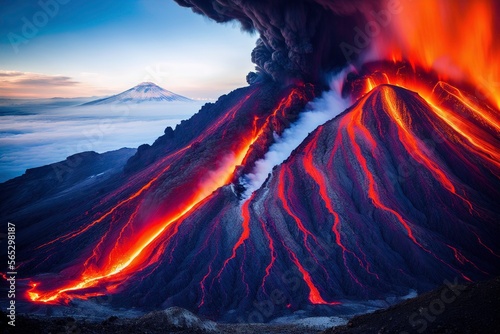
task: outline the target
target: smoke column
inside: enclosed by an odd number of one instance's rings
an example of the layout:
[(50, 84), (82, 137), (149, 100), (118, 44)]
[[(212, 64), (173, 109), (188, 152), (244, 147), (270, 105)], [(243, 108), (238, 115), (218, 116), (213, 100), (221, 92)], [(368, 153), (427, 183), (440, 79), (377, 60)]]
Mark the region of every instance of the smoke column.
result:
[(299, 79), (309, 82), (322, 82), (324, 74), (344, 67), (351, 59), (347, 59), (341, 47), (342, 43), (351, 43), (358, 32), (356, 28), (365, 26), (370, 13), (377, 11), (383, 5), (383, 0), (271, 0), (267, 1), (243, 0), (175, 0), (179, 5), (191, 8), (194, 12), (210, 18), (218, 22), (225, 22), (236, 21), (240, 23), (243, 30), (253, 32), (258, 31), (260, 37), (255, 48), (252, 53), (252, 61), (257, 65), (256, 69), (258, 74), (253, 73), (246, 78), (250, 83), (268, 78), (278, 81), (286, 81), (286, 79)]
[(245, 175), (240, 178), (240, 183), (244, 186), (246, 190), (243, 195), (245, 199), (249, 198), (251, 194), (262, 186), (272, 169), (283, 162), (289, 157), (293, 150), (297, 148), (311, 132), (324, 123), (338, 115), (352, 104), (349, 98), (343, 98), (341, 95), (343, 83), (348, 72), (349, 68), (347, 68), (342, 71), (333, 77), (330, 83), (330, 90), (326, 92), (319, 98), (310, 102), (306, 108), (307, 110), (301, 113), (298, 120), (287, 129), (283, 133), (281, 137), (276, 136), (276, 142), (269, 149), (262, 159), (256, 161), (254, 169), (251, 173)]

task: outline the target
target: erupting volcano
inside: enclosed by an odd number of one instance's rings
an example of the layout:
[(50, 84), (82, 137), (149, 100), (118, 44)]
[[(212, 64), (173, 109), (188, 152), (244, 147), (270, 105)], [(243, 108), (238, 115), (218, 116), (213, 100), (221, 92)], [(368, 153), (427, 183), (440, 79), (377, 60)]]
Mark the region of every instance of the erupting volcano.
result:
[(146, 310), (177, 306), (217, 320), (265, 321), (303, 309), (309, 314), (332, 315), (351, 303), (404, 296), (411, 290), (425, 292), (447, 281), (475, 281), (500, 275), (500, 205), (500, 95), (497, 84), (500, 79), (500, 27), (492, 16), (500, 9), (495, 1), (338, 1), (308, 0), (263, 2), (175, 0), (219, 22), (238, 20), (244, 29), (257, 31), (261, 37), (252, 55), (258, 71), (248, 75), (249, 86), (234, 91), (203, 107), (196, 115), (160, 136), (152, 146), (144, 145), (116, 172), (91, 184), (76, 176), (84, 165), (64, 170), (59, 176), (64, 187), (33, 194), (29, 190), (35, 182), (52, 178), (51, 171), (34, 176), (27, 174), (0, 185), (0, 193), (9, 194), (0, 208), (5, 221), (17, 222), (20, 270), (27, 278), (21, 282), (27, 309), (47, 305), (70, 305), (77, 300), (111, 295), (109, 306)]

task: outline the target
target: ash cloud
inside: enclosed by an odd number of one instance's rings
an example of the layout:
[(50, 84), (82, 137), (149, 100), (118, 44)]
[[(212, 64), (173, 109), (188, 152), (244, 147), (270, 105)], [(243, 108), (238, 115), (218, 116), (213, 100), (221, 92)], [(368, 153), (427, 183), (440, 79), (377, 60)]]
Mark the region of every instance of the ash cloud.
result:
[(355, 33), (354, 28), (365, 24), (367, 19), (365, 14), (380, 7), (382, 0), (273, 0), (266, 1), (244, 0), (175, 0), (179, 5), (190, 8), (195, 12), (222, 23), (232, 21), (238, 21), (244, 31), (257, 32), (261, 35), (252, 54), (252, 60), (256, 65), (258, 76), (252, 75), (248, 77), (249, 81), (254, 81), (267, 77), (271, 77), (278, 82), (291, 78), (299, 78), (303, 80), (314, 82), (321, 80), (323, 74), (342, 67), (348, 62), (339, 45), (343, 42), (352, 41)]

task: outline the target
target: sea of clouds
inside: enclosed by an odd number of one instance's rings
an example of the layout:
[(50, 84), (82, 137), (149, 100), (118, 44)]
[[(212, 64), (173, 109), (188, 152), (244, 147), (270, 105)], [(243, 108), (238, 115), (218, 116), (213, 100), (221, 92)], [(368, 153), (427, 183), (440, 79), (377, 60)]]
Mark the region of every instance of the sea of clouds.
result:
[(13, 100), (0, 100), (0, 183), (23, 174), (27, 168), (32, 168), (60, 161), (73, 154), (84, 151), (95, 151), (100, 153), (125, 147), (135, 148), (144, 143), (152, 144), (154, 140), (163, 134), (164, 129), (168, 126), (174, 127), (182, 120), (190, 118), (205, 102), (200, 101), (188, 102), (152, 102), (136, 104), (128, 104), (85, 106), (80, 105), (87, 101), (80, 99)]

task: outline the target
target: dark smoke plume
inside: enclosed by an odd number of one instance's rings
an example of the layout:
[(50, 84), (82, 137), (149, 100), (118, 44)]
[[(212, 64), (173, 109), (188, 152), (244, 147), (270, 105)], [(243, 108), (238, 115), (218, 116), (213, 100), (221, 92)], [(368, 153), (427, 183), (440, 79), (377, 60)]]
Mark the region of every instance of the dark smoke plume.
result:
[(189, 7), (195, 12), (206, 16), (218, 22), (238, 21), (244, 30), (259, 33), (260, 37), (255, 48), (252, 53), (252, 60), (256, 65), (259, 75), (250, 75), (246, 78), (250, 81), (257, 80), (263, 76), (269, 76), (278, 81), (295, 78), (313, 82), (320, 80), (323, 73), (345, 65), (347, 60), (340, 47), (341, 42), (352, 42), (355, 32), (354, 27), (363, 27), (366, 22), (367, 13), (376, 9), (380, 1), (370, 0), (191, 0), (174, 0), (182, 6)]

